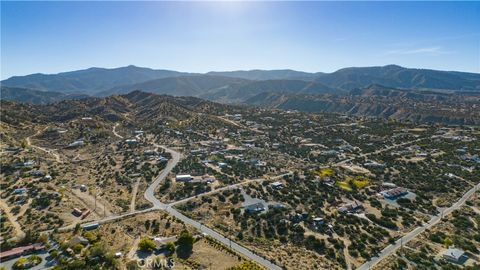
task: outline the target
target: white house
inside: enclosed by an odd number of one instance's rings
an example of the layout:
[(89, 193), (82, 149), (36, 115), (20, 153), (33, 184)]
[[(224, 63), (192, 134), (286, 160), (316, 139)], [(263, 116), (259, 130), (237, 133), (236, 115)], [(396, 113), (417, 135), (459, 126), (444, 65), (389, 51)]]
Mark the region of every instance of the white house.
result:
[(271, 183), (271, 187), (275, 189), (279, 189), (283, 188), (283, 183), (282, 183), (278, 181)]
[(449, 261), (456, 263), (462, 263), (466, 256), (464, 251), (456, 248), (451, 247), (442, 253), (443, 258)]
[(176, 175), (176, 181), (183, 181), (185, 182), (193, 180), (193, 177), (191, 175), (187, 174), (182, 174), (184, 175)]

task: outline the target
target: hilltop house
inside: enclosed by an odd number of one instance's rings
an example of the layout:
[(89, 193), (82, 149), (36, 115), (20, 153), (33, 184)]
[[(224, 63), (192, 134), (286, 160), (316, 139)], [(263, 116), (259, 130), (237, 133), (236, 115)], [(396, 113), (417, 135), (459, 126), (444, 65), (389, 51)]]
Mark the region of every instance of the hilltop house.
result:
[(390, 200), (396, 199), (405, 195), (408, 194), (408, 190), (402, 187), (396, 187), (380, 193), (387, 199), (392, 199)]

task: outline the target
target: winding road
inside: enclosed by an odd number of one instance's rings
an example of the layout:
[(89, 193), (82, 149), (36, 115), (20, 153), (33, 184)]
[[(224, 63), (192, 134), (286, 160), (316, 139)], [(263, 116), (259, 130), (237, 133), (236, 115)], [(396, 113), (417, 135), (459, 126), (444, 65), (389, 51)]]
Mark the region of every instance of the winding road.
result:
[[(191, 226), (196, 228), (201, 232), (206, 234), (232, 249), (253, 261), (269, 269), (281, 270), (280, 267), (265, 259), (255, 254), (246, 248), (228, 238), (196, 221), (184, 215), (169, 205), (161, 202), (154, 195), (156, 187), (167, 177), (170, 172), (177, 164), (180, 161), (181, 155), (180, 153), (168, 148), (167, 147), (155, 144), (156, 147), (160, 147), (172, 155), (172, 159), (168, 163), (166, 167), (155, 180), (147, 189), (144, 194), (145, 198), (153, 204), (153, 209), (161, 209), (166, 211), (178, 219)], [(225, 188), (232, 188), (231, 185)], [(238, 183), (233, 186), (239, 185)]]
[[(101, 224), (118, 220), (131, 216), (156, 210), (163, 210), (174, 216), (178, 219), (191, 226), (196, 228), (201, 232), (206, 234), (218, 241), (229, 247), (233, 250), (243, 255), (253, 261), (269, 269), (277, 270), (281, 270), (282, 268), (256, 254), (244, 247), (219, 233), (184, 215), (168, 204), (163, 203), (155, 197), (155, 191), (158, 186), (169, 174), (178, 163), (182, 157), (181, 153), (162, 145), (154, 144), (154, 146), (164, 149), (167, 152), (171, 154), (172, 158), (167, 164), (167, 165), (145, 191), (144, 196), (146, 200), (150, 201), (153, 205), (151, 208), (138, 211), (134, 211), (120, 215), (104, 218), (90, 223), (97, 223)], [(118, 125), (115, 125), (112, 130), (115, 136), (119, 138), (124, 138), (116, 132), (114, 128)], [(63, 228), (62, 230), (74, 229), (74, 224)], [(222, 189), (231, 188), (233, 187), (229, 186)], [(237, 186), (243, 183), (232, 185)]]
[[(269, 261), (212, 229), (188, 217), (176, 210), (173, 206), (187, 201), (197, 197), (210, 195), (225, 190), (230, 189), (253, 182), (277, 179), (292, 173), (284, 174), (267, 179), (254, 179), (224, 187), (168, 204), (162, 202), (155, 197), (155, 191), (158, 186), (170, 173), (178, 163), (182, 157), (181, 153), (162, 145), (154, 144), (155, 147), (161, 148), (171, 154), (172, 158), (166, 166), (148, 187), (144, 194), (145, 199), (154, 204), (151, 208), (143, 210), (134, 210), (128, 213), (103, 218), (88, 223), (99, 223), (99, 224), (111, 222), (132, 216), (158, 210), (163, 210), (180, 220), (206, 234), (255, 262), (269, 269), (281, 270), (282, 268)], [(376, 256), (369, 261), (360, 266), (358, 270), (365, 270), (369, 269), (377, 264), (385, 258), (426, 230), (438, 223), (442, 217), (447, 215), (460, 208), (480, 187), (480, 183), (469, 190), (454, 204), (448, 208), (443, 209), (442, 213), (432, 217), (429, 222), (413, 230), (384, 249)], [(422, 138), (411, 141), (394, 145), (369, 153), (362, 154), (359, 156), (338, 162), (332, 165), (337, 166), (353, 160), (359, 157), (363, 157), (376, 154), (423, 140), (425, 138)], [(54, 155), (58, 162), (61, 158), (50, 150), (35, 147)], [(115, 129), (118, 124), (113, 126), (112, 132), (116, 137), (123, 139), (124, 137), (118, 134)], [(61, 231), (74, 229), (75, 224), (60, 228)], [(28, 144), (31, 141), (27, 138)]]
[(365, 157), (376, 154), (382, 153), (399, 147), (404, 146), (421, 141), (427, 139), (425, 138), (419, 138), (414, 140), (398, 144), (395, 144), (378, 150), (371, 152), (361, 154), (355, 157), (349, 158), (332, 164), (332, 166), (339, 166), (359, 158)]
[(173, 202), (167, 205), (172, 206), (180, 204), (181, 204), (196, 198), (199, 198), (210, 195), (226, 190), (231, 190), (250, 183), (257, 182), (272, 181), (276, 180), (281, 179), (285, 176), (289, 175), (293, 175), (293, 172), (289, 172), (287, 173), (286, 173), (268, 178), (253, 179), (244, 181), (239, 183), (226, 186), (219, 188), (206, 192), (190, 197)]
[[(59, 154), (54, 152), (56, 150), (52, 149), (48, 149), (38, 146), (32, 144), (31, 141), (31, 137), (33, 137), (38, 135), (43, 131), (41, 130), (39, 130), (33, 135), (27, 137), (26, 139), (27, 145), (28, 145), (33, 148), (40, 150), (49, 154), (53, 156), (57, 162), (61, 163), (62, 161)], [(43, 130), (46, 130), (49, 127), (47, 127)]]

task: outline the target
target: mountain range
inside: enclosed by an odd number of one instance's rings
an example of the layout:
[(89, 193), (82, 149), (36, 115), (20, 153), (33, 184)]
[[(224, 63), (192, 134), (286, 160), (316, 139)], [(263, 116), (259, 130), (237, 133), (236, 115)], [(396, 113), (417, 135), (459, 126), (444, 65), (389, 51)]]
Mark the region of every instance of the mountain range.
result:
[[(111, 69), (97, 68), (53, 74), (36, 74), (12, 77), (1, 82), (1, 99), (27, 103), (43, 104), (72, 99), (80, 99), (89, 96), (104, 97), (121, 94), (126, 94), (136, 90), (162, 95), (195, 97), (210, 101), (316, 112), (332, 112), (387, 117), (417, 121), (426, 121), (435, 120), (452, 123), (477, 123), (476, 106), (480, 101), (480, 74), (463, 72), (405, 68), (395, 65), (386, 66), (345, 68), (331, 73), (310, 73), (291, 70), (261, 70), (197, 73), (189, 73), (166, 70), (157, 70), (132, 66)], [(470, 119), (472, 109), (475, 120)]]
[(423, 123), (442, 123), (458, 125), (480, 125), (480, 92), (445, 91), (401, 89), (392, 88), (374, 84), (362, 89), (355, 89), (345, 95), (313, 95), (267, 92), (261, 93), (243, 102), (252, 106), (310, 112), (322, 112), (374, 117), (389, 118), (401, 121), (407, 121)]
[(80, 99), (85, 98), (90, 96), (85, 94), (68, 93), (64, 93), (52, 91), (46, 91), (36, 90), (24, 88), (3, 86), (0, 89), (0, 98), (8, 100), (12, 100), (23, 103), (40, 104), (46, 104), (55, 102), (63, 100), (76, 99)]
[(244, 91), (248, 95), (240, 99), (247, 99), (252, 92), (306, 92), (311, 94), (334, 93), (345, 93), (354, 89), (366, 87), (373, 84), (378, 84), (389, 87), (415, 89), (438, 89), (480, 91), (480, 74), (462, 72), (404, 68), (396, 65), (388, 65), (379, 67), (366, 67), (346, 68), (330, 73), (310, 73), (291, 70), (260, 70), (221, 72), (209, 72), (205, 74), (180, 72), (167, 70), (157, 70), (132, 66), (110, 69), (96, 68), (53, 74), (34, 74), (23, 76), (17, 76), (1, 81), (2, 86), (17, 87), (37, 90), (67, 93), (79, 93), (91, 95), (104, 95), (124, 93), (134, 90), (143, 90), (159, 94), (186, 95), (209, 98), (230, 99), (228, 92), (235, 92), (233, 99), (238, 100), (239, 93)]

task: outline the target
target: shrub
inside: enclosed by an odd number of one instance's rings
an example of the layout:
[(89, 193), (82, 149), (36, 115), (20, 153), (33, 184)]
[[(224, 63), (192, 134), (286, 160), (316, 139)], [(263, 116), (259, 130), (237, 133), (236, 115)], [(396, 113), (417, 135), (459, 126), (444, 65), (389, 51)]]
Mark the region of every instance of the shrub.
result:
[(155, 242), (147, 237), (145, 237), (141, 239), (138, 245), (139, 249), (143, 251), (150, 252), (152, 252), (156, 247), (156, 246)]

